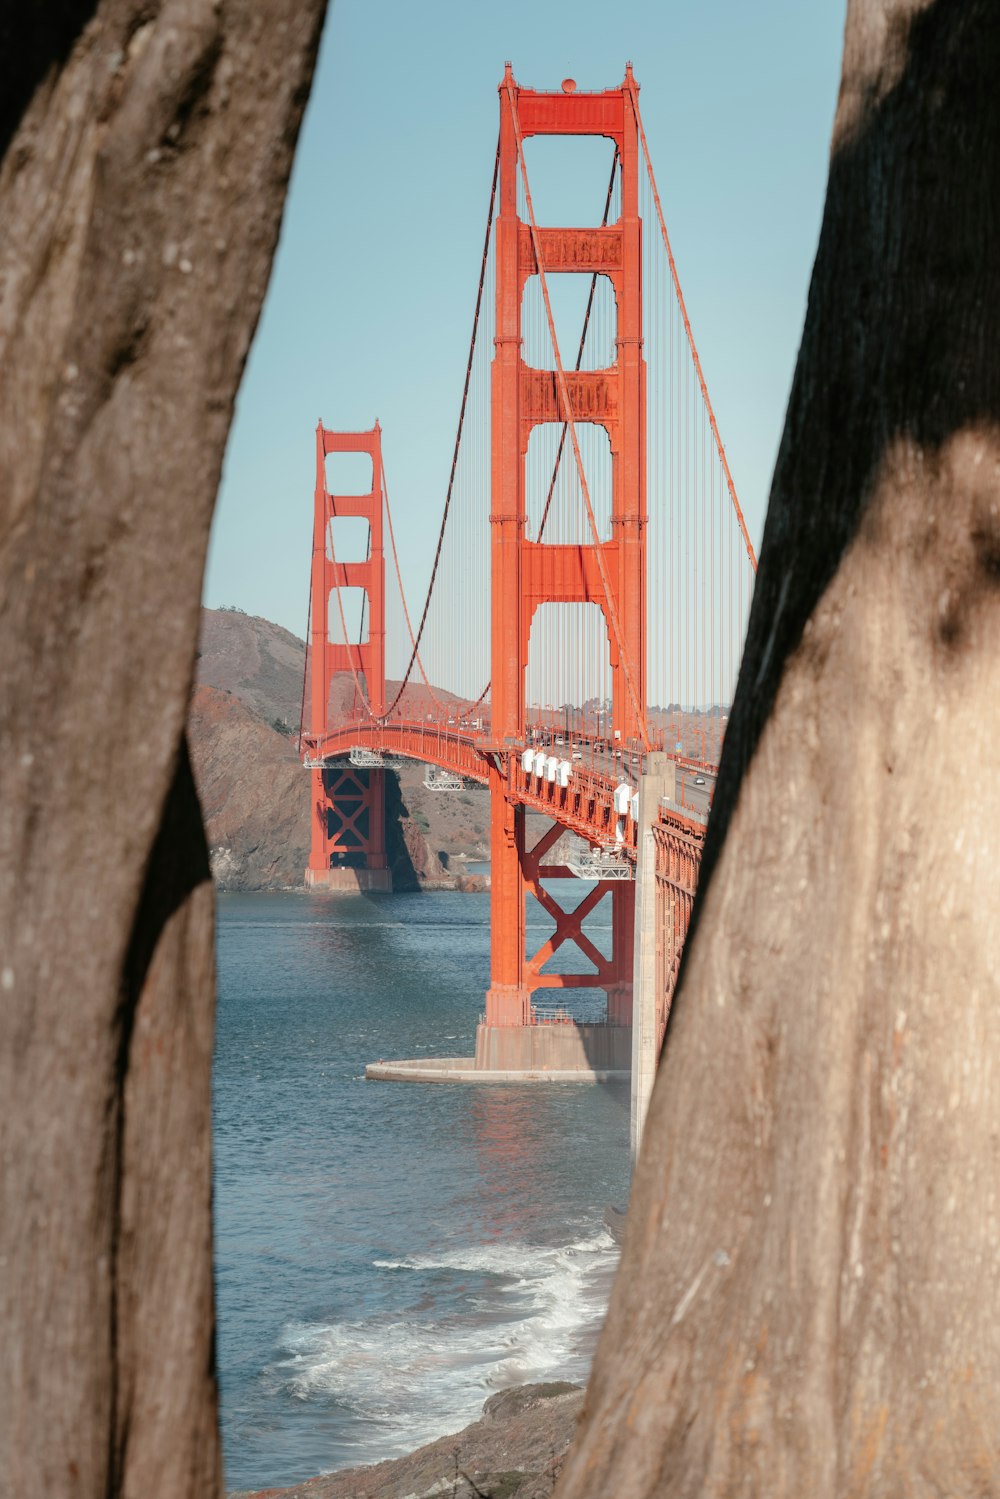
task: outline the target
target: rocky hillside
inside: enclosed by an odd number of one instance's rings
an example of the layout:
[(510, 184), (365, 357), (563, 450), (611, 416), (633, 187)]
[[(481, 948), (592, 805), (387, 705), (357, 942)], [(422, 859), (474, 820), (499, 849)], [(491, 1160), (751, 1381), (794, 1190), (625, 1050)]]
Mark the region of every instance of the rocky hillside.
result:
[[(278, 625), (234, 610), (205, 610), (189, 725), (194, 765), (208, 830), (213, 869), (220, 889), (241, 890), (301, 887), (309, 848), (309, 777), (298, 762), (297, 743), (305, 657), (304, 643)], [(424, 767), (415, 764), (387, 778), (387, 843), (396, 889), (453, 885), (461, 881), (466, 860), (487, 857), (489, 812), (486, 790), (441, 793), (424, 787)]]
[(302, 693), (305, 650), (303, 642), (282, 627), (232, 609), (212, 610), (202, 610), (202, 624), (197, 671), (199, 682), (237, 697), (248, 709), (266, 722), (282, 726), (289, 732), (298, 733)]
[(189, 725), (193, 762), (207, 828), (213, 872), (219, 888), (233, 890), (285, 888), (302, 884), (310, 842), (308, 781), (296, 754), (296, 741), (246, 705), (233, 691), (198, 683), (192, 697)]

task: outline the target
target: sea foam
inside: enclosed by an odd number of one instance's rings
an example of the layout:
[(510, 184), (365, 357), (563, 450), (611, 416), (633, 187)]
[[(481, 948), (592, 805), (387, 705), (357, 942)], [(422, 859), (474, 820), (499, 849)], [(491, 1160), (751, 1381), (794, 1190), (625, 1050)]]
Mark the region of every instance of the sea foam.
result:
[(600, 1231), (558, 1247), (510, 1243), (454, 1247), (436, 1253), (373, 1260), (373, 1269), (405, 1279), (402, 1312), (328, 1323), (288, 1324), (269, 1374), (284, 1393), (302, 1401), (328, 1402), (351, 1411), (357, 1422), (357, 1462), (372, 1462), (401, 1453), (475, 1420), (489, 1391), (515, 1384), (553, 1379), (585, 1380), (604, 1315), (618, 1251), (609, 1234)]

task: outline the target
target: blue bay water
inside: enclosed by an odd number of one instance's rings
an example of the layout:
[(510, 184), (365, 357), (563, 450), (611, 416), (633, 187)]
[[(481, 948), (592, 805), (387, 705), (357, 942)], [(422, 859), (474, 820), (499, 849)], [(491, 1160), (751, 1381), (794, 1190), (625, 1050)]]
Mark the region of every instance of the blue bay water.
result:
[(293, 1483), (323, 1471), (397, 1455), (473, 1420), (491, 1391), (528, 1380), (585, 1377), (607, 1301), (617, 1253), (601, 1223), (606, 1204), (626, 1200), (628, 1164), (628, 1097), (622, 1088), (585, 1085), (478, 1087), (365, 1083), (364, 1063), (381, 1058), (471, 1054), (489, 974), (489, 896), (445, 893), (333, 898), (291, 893), (219, 897), (219, 1010), (214, 1082), (216, 1260), (219, 1358), (227, 1487), (250, 1488)]

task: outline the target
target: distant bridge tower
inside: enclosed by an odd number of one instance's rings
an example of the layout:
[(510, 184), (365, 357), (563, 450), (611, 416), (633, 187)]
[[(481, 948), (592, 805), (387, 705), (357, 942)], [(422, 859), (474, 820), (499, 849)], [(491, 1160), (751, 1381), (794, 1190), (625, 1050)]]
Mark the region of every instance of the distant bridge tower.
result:
[[(383, 545), (383, 483), (380, 426), (364, 432), (334, 432), (316, 425), (316, 475), (312, 563), (310, 663), (311, 734), (321, 739), (343, 715), (341, 697), (364, 700), (371, 718), (378, 719), (385, 710), (385, 563)], [(386, 855), (384, 770), (343, 764), (313, 771), (311, 851), (305, 883), (312, 888), (391, 890), (392, 883)], [(372, 459), (372, 489), (361, 495), (332, 495), (327, 484), (326, 457), (340, 453), (367, 453)], [(354, 516), (369, 522), (369, 543), (366, 560), (345, 563), (336, 560), (335, 520)], [(341, 588), (357, 588), (365, 591), (357, 642), (349, 640), (350, 624), (344, 617), (342, 595), (331, 596)]]
[[(526, 671), (532, 618), (541, 603), (596, 603), (606, 618), (613, 683), (613, 733), (622, 750), (645, 738), (646, 703), (645, 369), (642, 352), (641, 226), (638, 210), (639, 152), (636, 118), (630, 99), (631, 74), (620, 89), (578, 94), (568, 80), (562, 93), (519, 89), (508, 66), (500, 90), (500, 210), (496, 227), (496, 348), (492, 378), (492, 728), (494, 744), (511, 759), (526, 736)], [(488, 1067), (559, 1065), (546, 1054), (556, 1027), (533, 1024), (532, 993), (544, 988), (595, 987), (606, 990), (608, 1025), (583, 1038), (595, 1062), (617, 1068), (629, 1066), (633, 960), (634, 882), (609, 882), (583, 903), (589, 911), (607, 891), (612, 897), (613, 951), (607, 959), (580, 935), (581, 910), (564, 912), (540, 882), (543, 875), (560, 872), (545, 857), (560, 829), (547, 832), (532, 850), (525, 841), (525, 808), (512, 795), (500, 755), (491, 776), (491, 982), (477, 1045), (477, 1065)], [(526, 456), (531, 429), (541, 423), (564, 423), (567, 412), (555, 372), (529, 367), (522, 358), (522, 303), (526, 282), (539, 271), (538, 258), (546, 273), (602, 274), (613, 284), (617, 308), (616, 360), (609, 369), (565, 372), (566, 397), (573, 423), (597, 423), (607, 431), (612, 457), (612, 534), (601, 546), (552, 544), (526, 539)], [(518, 135), (606, 136), (617, 145), (621, 175), (621, 218), (607, 227), (540, 228), (536, 237), (517, 212)], [(534, 956), (526, 954), (526, 895), (536, 894), (556, 923), (556, 933)], [(561, 975), (542, 972), (557, 945), (574, 941), (594, 964), (595, 975)]]

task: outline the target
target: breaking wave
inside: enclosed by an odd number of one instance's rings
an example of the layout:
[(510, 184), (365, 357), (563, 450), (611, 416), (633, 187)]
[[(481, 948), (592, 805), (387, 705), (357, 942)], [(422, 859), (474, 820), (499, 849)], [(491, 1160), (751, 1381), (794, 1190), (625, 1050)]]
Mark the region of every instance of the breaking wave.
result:
[(552, 1379), (585, 1380), (604, 1315), (618, 1251), (609, 1234), (603, 1231), (558, 1248), (515, 1244), (455, 1248), (440, 1253), (372, 1261), (374, 1269), (401, 1282), (394, 1309), (356, 1320), (290, 1324), (283, 1330), (278, 1357), (267, 1372), (280, 1391), (299, 1400), (329, 1402), (355, 1417), (356, 1462), (372, 1462), (402, 1453), (475, 1419), (488, 1393), (510, 1385)]

